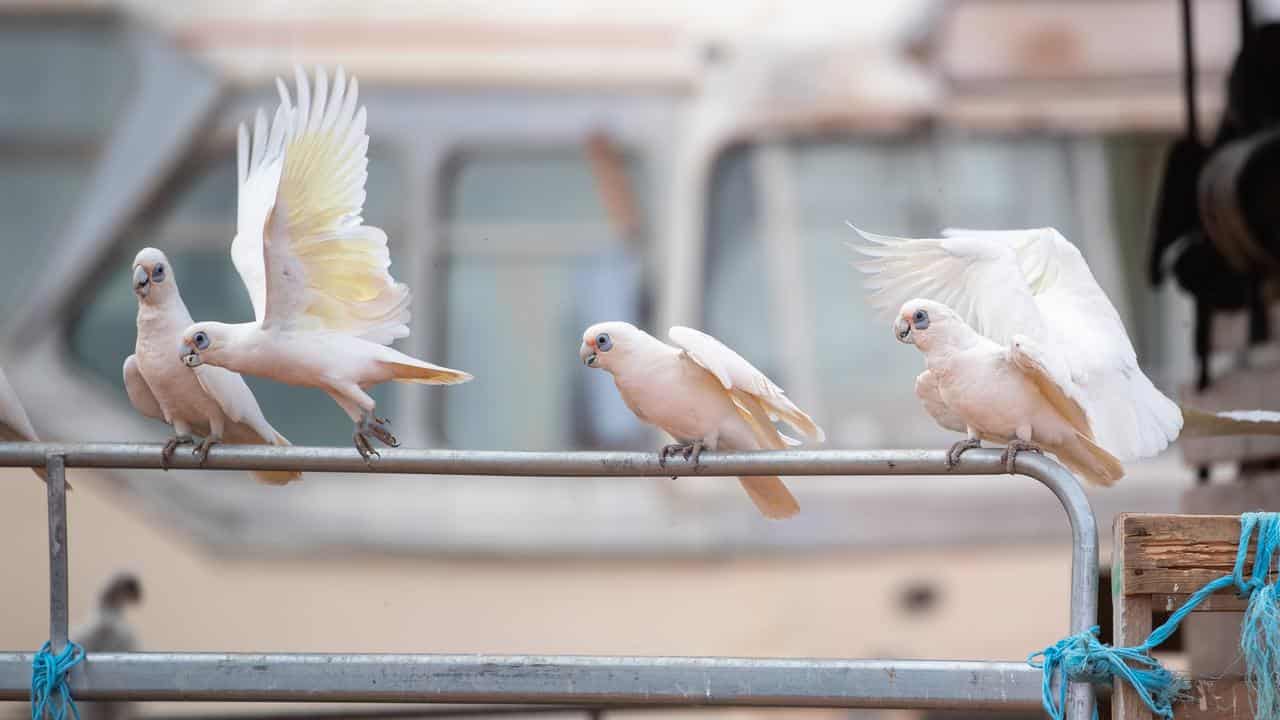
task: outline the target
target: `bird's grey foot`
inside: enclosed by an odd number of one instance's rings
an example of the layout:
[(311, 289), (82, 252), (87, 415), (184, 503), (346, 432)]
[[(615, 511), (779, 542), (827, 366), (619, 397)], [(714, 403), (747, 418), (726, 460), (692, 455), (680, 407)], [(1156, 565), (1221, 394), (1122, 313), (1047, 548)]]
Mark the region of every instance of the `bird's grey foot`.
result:
[(950, 448), (947, 453), (946, 460), (946, 465), (949, 470), (954, 468), (958, 463), (961, 457), (966, 451), (980, 447), (980, 440), (975, 438), (969, 438), (955, 443)]
[(371, 435), (378, 440), (391, 447), (399, 447), (400, 443), (387, 427), (390, 423), (386, 419), (377, 417), (371, 413), (365, 413), (362, 417), (357, 430), (361, 434), (366, 436)]
[(190, 435), (173, 435), (164, 445), (161, 452), (161, 466), (163, 470), (168, 470), (175, 452), (179, 445), (192, 444), (194, 441)]
[(697, 467), (699, 463), (701, 455), (704, 449), (704, 444), (700, 441), (697, 441), (685, 447), (682, 454), (686, 461), (692, 459), (693, 466)]
[(380, 457), (380, 453), (373, 447), (371, 442), (367, 436), (363, 434), (359, 425), (357, 425), (356, 430), (353, 434), (353, 442), (358, 452), (366, 464), (372, 464), (372, 459), (376, 457)]
[(677, 443), (664, 445), (659, 452), (659, 463), (660, 467), (665, 467), (668, 459), (673, 456), (679, 454), (683, 454), (687, 458), (689, 449), (692, 444)]
[(1031, 452), (1039, 454), (1043, 454), (1043, 450), (1037, 445), (1033, 443), (1015, 438), (1009, 442), (1001, 456), (1002, 461), (1008, 474), (1015, 474), (1014, 467), (1016, 456), (1019, 452)]
[(204, 465), (207, 459), (208, 453), (213, 446), (221, 443), (221, 438), (205, 437), (193, 450), (193, 454), (197, 459), (199, 465)]

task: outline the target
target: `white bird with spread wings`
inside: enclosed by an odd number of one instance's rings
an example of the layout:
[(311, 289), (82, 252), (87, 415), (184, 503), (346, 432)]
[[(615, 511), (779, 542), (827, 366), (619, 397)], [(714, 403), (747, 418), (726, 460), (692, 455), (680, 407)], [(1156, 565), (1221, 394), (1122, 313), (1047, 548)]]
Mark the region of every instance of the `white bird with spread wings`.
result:
[[(943, 427), (969, 433), (969, 438), (952, 447), (951, 460), (983, 439), (1024, 445), (1035, 434), (1029, 426), (983, 430), (997, 425), (989, 415), (1000, 414), (997, 400), (1012, 377), (1024, 388), (1033, 388), (1080, 436), (1080, 447), (1094, 443), (1119, 462), (1156, 455), (1181, 434), (1274, 434), (1280, 431), (1280, 414), (1265, 413), (1245, 419), (1184, 409), (1161, 393), (1144, 374), (1118, 312), (1094, 278), (1078, 248), (1053, 228), (997, 231), (944, 230), (941, 238), (898, 238), (857, 231), (872, 244), (855, 248), (873, 259), (858, 266), (871, 276), (867, 282), (874, 307), (896, 313), (894, 330), (899, 340), (915, 343), (926, 355), (929, 368), (916, 379), (916, 391), (926, 409)], [(939, 332), (935, 324), (938, 305), (981, 339), (981, 343), (966, 343), (962, 332), (949, 332), (930, 352), (915, 339)], [(992, 352), (971, 352), (974, 358), (998, 351), (1006, 358), (997, 367), (990, 360), (941, 363), (941, 354), (955, 355), (955, 343)], [(1089, 451), (1091, 481), (1108, 484), (1118, 478), (1116, 467)], [(956, 400), (979, 389), (991, 394), (989, 403)]]
[(317, 70), (314, 90), (298, 68), (296, 108), (283, 81), (277, 81), (281, 102), (271, 123), (260, 108), (255, 118), (252, 139), (243, 124), (239, 129), (237, 234), (232, 244), (232, 259), (248, 290), (256, 319), (248, 324), (196, 323), (183, 332), (181, 356), (190, 368), (206, 363), (295, 385), (319, 388), (331, 396), (355, 423), (353, 442), (366, 461), (375, 454), (370, 437), (392, 446), (398, 445), (365, 389), (387, 381), (453, 385), (472, 379), (469, 374), (418, 360), (386, 346), (409, 333), (410, 289), (392, 279), (386, 233), (363, 223), (368, 142), (365, 108), (357, 108), (357, 81), (338, 69), (331, 86), (324, 69)]

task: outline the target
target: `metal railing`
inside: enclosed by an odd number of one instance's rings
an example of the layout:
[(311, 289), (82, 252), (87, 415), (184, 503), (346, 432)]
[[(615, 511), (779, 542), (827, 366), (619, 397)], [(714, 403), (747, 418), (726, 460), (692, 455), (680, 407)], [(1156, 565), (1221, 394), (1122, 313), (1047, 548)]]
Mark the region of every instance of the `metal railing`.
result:
[[(92, 653), (70, 673), (71, 692), (78, 700), (135, 700), (471, 703), (607, 707), (770, 706), (856, 708), (1034, 709), (1040, 706), (1042, 673), (1021, 662), (910, 660), (838, 660), (654, 657), (402, 654), (145, 653)], [(779, 451), (748, 453), (706, 453), (697, 467), (677, 458), (660, 467), (655, 453), (576, 453), (389, 450), (369, 466), (351, 449), (305, 447), (219, 446), (210, 453), (204, 468), (366, 473), (580, 477), (787, 475), (999, 475), (1006, 471), (996, 450), (972, 450), (949, 472), (941, 451)], [(0, 466), (46, 467), (48, 476), (51, 640), (55, 653), (67, 642), (66, 468), (161, 468), (159, 446), (111, 443), (0, 443)], [(1057, 496), (1070, 521), (1073, 538), (1069, 630), (1074, 635), (1097, 624), (1098, 532), (1089, 501), (1071, 472), (1044, 456), (1024, 452), (1017, 457), (1015, 470), (1041, 482)], [(0, 700), (24, 700), (29, 694), (32, 652), (0, 653)], [(1089, 684), (1071, 683), (1067, 718), (1089, 720), (1094, 697)], [(198, 468), (196, 461), (184, 452), (174, 457), (174, 468)]]

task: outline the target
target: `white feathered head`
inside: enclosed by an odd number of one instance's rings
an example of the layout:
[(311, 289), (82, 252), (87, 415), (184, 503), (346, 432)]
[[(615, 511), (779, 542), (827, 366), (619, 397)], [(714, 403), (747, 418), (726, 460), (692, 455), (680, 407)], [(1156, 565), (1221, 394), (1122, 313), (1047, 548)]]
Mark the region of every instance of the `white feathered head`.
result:
[(132, 267), (132, 280), (133, 290), (140, 303), (158, 304), (177, 294), (175, 277), (167, 256), (161, 251), (155, 248), (148, 247), (141, 250), (135, 257)]
[(894, 323), (895, 338), (900, 342), (915, 345), (926, 352), (938, 343), (954, 339), (964, 331), (973, 332), (956, 313), (944, 304), (932, 300), (917, 298), (908, 301), (901, 306)]

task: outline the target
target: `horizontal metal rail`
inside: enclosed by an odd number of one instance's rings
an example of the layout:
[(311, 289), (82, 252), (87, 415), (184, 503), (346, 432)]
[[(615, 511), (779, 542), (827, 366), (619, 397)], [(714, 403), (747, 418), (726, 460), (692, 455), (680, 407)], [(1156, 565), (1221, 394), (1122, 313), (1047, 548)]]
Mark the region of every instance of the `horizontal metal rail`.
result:
[[(1039, 705), (1041, 673), (1020, 662), (532, 656), (327, 654), (92, 653), (71, 674), (72, 695), (83, 700), (151, 700), (483, 703), (594, 706), (806, 706), (811, 707), (1020, 709)], [(297, 470), (315, 472), (586, 477), (781, 475), (992, 475), (1006, 472), (999, 453), (985, 449), (966, 453), (957, 467), (948, 471), (943, 451), (790, 451), (704, 454), (697, 466), (678, 458), (660, 466), (655, 453), (588, 453), (389, 450), (369, 465), (352, 449), (303, 447), (219, 446), (209, 454), (205, 469)], [(66, 635), (65, 467), (160, 468), (160, 446), (111, 443), (0, 443), (0, 466), (43, 466), (49, 474), (51, 592), (51, 633), (55, 652)], [(1097, 612), (1098, 533), (1087, 498), (1071, 472), (1041, 454), (1019, 454), (1014, 469), (1047, 485), (1064, 507), (1072, 528), (1073, 546), (1069, 631), (1074, 634), (1094, 626)], [(0, 700), (28, 697), (32, 654), (0, 652)], [(1087, 684), (1071, 683), (1067, 717), (1086, 720), (1092, 715), (1093, 694)], [(184, 452), (174, 457), (174, 468), (200, 467)]]
[(145, 720), (456, 720), (462, 718), (536, 717), (544, 715), (575, 716), (591, 720), (603, 719), (610, 712), (641, 713), (645, 712), (662, 713), (670, 709), (659, 706), (612, 706), (605, 708), (598, 705), (532, 705), (446, 704), (392, 705), (388, 706), (339, 704), (333, 709), (267, 709), (254, 712), (242, 709), (203, 713), (147, 714)]
[[(72, 696), (85, 700), (120, 700), (127, 699), (212, 701), (511, 703), (610, 706), (782, 706), (791, 707), (1031, 709), (1039, 705), (1041, 675), (1023, 663), (1005, 662), (914, 661), (551, 656), (142, 653), (95, 654), (72, 672)], [(31, 654), (0, 655), (0, 700), (25, 700), (30, 681)]]

